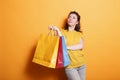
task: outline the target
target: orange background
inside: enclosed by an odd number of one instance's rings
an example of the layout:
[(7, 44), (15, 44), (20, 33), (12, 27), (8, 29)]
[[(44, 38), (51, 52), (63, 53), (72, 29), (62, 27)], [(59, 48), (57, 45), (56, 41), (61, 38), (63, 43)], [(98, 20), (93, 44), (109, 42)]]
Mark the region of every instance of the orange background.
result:
[(38, 40), (39, 34), (42, 33), (48, 33), (48, 25), (52, 24), (56, 26), (62, 27), (64, 23), (64, 21), (70, 11), (75, 10), (79, 12), (81, 16), (81, 23), (85, 38), (85, 46), (84, 50), (86, 55), (87, 63), (87, 80), (120, 80), (120, 64), (119, 60), (120, 52), (120, 35), (119, 37), (120, 31), (120, 0), (49, 0), (1, 0), (0, 3), (0, 80), (66, 80), (66, 77), (63, 69), (53, 70), (55, 69), (49, 69), (38, 65), (31, 62), (35, 50), (35, 46)]

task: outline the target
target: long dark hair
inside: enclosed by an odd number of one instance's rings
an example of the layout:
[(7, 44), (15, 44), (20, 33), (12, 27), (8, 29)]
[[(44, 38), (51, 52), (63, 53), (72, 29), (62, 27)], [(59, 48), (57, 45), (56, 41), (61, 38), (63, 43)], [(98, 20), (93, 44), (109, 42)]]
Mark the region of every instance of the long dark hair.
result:
[[(79, 14), (77, 14), (79, 13), (75, 11), (71, 11), (68, 15), (69, 18), (70, 14), (75, 14), (77, 16), (78, 24), (77, 23), (74, 30), (79, 32), (83, 32), (81, 30), (80, 22), (80, 18), (81, 18)], [(68, 30), (68, 26), (67, 21), (64, 28), (66, 30)]]

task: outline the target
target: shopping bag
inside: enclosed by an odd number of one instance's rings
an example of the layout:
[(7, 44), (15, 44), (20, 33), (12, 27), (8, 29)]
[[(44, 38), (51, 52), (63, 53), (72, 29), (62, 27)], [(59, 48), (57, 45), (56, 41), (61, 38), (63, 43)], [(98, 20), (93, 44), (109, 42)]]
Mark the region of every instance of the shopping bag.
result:
[(32, 61), (35, 63), (45, 66), (51, 68), (55, 68), (56, 66), (57, 54), (58, 52), (59, 38), (58, 36), (49, 35), (45, 35), (41, 34), (36, 48), (34, 56)]
[(70, 61), (67, 49), (65, 42), (65, 39), (63, 35), (62, 38), (62, 46), (63, 58), (63, 63), (64, 67), (70, 64)]
[(57, 56), (56, 67), (57, 68), (63, 68), (64, 67), (63, 64), (63, 58), (62, 45), (62, 37), (60, 37), (59, 42), (58, 52)]

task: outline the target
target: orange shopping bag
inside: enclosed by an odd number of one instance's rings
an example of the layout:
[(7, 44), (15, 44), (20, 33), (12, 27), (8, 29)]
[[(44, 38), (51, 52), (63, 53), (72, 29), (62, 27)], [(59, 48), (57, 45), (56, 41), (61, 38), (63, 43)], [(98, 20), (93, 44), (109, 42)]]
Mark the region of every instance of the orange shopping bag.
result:
[(55, 68), (56, 66), (57, 54), (58, 52), (59, 38), (58, 36), (49, 35), (45, 35), (41, 34), (36, 48), (34, 56), (32, 61), (35, 63), (45, 66), (51, 68)]

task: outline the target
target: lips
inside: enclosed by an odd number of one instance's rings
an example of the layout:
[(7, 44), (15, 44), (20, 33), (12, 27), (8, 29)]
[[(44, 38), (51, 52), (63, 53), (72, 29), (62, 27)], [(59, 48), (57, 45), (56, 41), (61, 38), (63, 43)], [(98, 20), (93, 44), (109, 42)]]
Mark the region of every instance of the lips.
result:
[(72, 21), (68, 21), (68, 23), (72, 23)]

